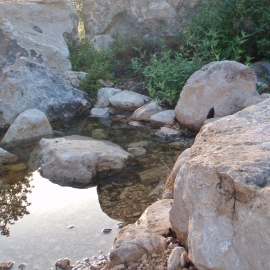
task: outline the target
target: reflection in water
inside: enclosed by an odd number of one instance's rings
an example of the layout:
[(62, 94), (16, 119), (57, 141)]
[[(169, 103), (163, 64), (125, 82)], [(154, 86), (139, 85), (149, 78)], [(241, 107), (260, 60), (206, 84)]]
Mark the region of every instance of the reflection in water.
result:
[(32, 188), (30, 184), (30, 181), (32, 174), (30, 173), (22, 179), (18, 181), (7, 189), (0, 190), (0, 206), (1, 204), (0, 213), (0, 231), (1, 235), (10, 236), (10, 228), (7, 226), (14, 224), (17, 220), (25, 215), (29, 214), (27, 207), (31, 204), (27, 200), (27, 194), (30, 193)]

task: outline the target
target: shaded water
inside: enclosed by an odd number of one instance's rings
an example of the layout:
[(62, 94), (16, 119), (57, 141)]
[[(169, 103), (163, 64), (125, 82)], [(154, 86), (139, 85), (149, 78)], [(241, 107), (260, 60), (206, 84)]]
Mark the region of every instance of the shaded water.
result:
[[(181, 151), (192, 144), (193, 139), (182, 139), (179, 143), (171, 145), (169, 141), (163, 141), (155, 135), (155, 129), (149, 125), (137, 127), (127, 124), (125, 118), (113, 121), (106, 119), (72, 119), (66, 122), (53, 123), (53, 128), (57, 130), (58, 136), (77, 134), (96, 137), (96, 139), (107, 139), (121, 146), (126, 150), (130, 147), (130, 143), (139, 143), (146, 149), (146, 153), (136, 158), (136, 162), (130, 165), (120, 173), (110, 177), (100, 177), (97, 187), (86, 186), (64, 187), (53, 183), (47, 179), (41, 177), (37, 171), (27, 178), (31, 187), (32, 193), (25, 193), (26, 201), (32, 204), (27, 209), (30, 213), (10, 226), (10, 237), (0, 236), (0, 263), (6, 261), (14, 261), (17, 265), (23, 262), (27, 264), (26, 269), (48, 269), (54, 266), (55, 261), (61, 257), (68, 257), (73, 263), (86, 257), (98, 256), (101, 249), (104, 255), (110, 251), (113, 241), (119, 230), (116, 225), (120, 221), (126, 223), (134, 223), (144, 210), (160, 196), (161, 189), (153, 190), (158, 184), (164, 184), (167, 175)], [(33, 141), (22, 144), (5, 145), (3, 148), (19, 156), (19, 163), (27, 163), (30, 154), (37, 141)], [(26, 174), (26, 170), (22, 169), (18, 174), (11, 174), (9, 183), (16, 182)], [(102, 233), (103, 228), (112, 228), (111, 233), (107, 234)], [(75, 228), (68, 229), (71, 224)], [(12, 190), (13, 184), (7, 190)], [(3, 199), (4, 193), (0, 193)], [(5, 209), (2, 204), (1, 209)]]

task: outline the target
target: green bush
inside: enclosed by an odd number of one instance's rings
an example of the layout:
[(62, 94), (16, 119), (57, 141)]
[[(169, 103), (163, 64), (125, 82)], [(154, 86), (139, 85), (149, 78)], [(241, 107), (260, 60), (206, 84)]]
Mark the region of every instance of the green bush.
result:
[(195, 10), (191, 9), (190, 15), (183, 30), (180, 34), (186, 47), (189, 48), (190, 52), (199, 56), (209, 61), (220, 60), (233, 60), (245, 63), (248, 60), (257, 60), (270, 57), (270, 5), (268, 0), (213, 0), (211, 1), (199, 1), (198, 5)]
[(168, 49), (160, 53), (156, 53), (152, 55), (148, 63), (142, 62), (142, 59), (132, 59), (132, 65), (135, 72), (141, 72), (144, 77), (144, 86), (148, 91), (151, 97), (160, 103), (167, 103), (171, 106), (175, 105), (179, 97), (179, 94), (186, 82), (189, 77), (202, 66), (202, 62), (198, 59), (188, 59), (184, 57), (182, 53), (174, 52)]

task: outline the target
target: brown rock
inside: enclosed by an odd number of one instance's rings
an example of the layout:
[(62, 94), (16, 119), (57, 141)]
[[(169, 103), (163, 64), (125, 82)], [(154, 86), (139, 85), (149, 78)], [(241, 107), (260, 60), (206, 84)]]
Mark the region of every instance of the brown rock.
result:
[(179, 101), (175, 109), (176, 119), (182, 124), (193, 130), (198, 131), (202, 126), (207, 117), (209, 111), (214, 105), (215, 117), (230, 115), (244, 108), (244, 103), (246, 99), (258, 95), (256, 88), (256, 77), (254, 71), (248, 67), (239, 63), (232, 61), (221, 61), (217, 62), (212, 62), (193, 74), (189, 79), (181, 92)]

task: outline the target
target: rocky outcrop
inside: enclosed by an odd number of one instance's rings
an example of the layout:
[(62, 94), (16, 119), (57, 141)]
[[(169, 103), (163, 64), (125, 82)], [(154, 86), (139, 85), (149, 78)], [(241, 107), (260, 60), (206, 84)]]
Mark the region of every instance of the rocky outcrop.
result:
[(91, 39), (98, 35), (111, 34), (118, 33), (122, 35), (128, 35), (131, 33), (142, 33), (142, 35), (149, 38), (160, 35), (164, 33), (168, 33), (175, 32), (181, 25), (187, 11), (188, 7), (193, 5), (197, 2), (196, 0), (186, 1), (182, 0), (178, 1), (171, 0), (165, 1), (166, 0), (152, 1), (143, 1), (131, 0), (127, 1), (119, 0), (117, 2), (110, 0), (105, 2), (100, 0), (95, 1), (93, 0), (83, 0), (82, 10), (85, 28), (87, 37)]
[(23, 1), (0, 1), (0, 69), (4, 67), (15, 63), (16, 59), (20, 57), (25, 57), (36, 61), (43, 64), (53, 72), (57, 73), (71, 69), (71, 64), (68, 59), (69, 51), (66, 43), (74, 41), (78, 38), (77, 32), (78, 18), (76, 11), (71, 2), (67, 0), (39, 0), (35, 1), (31, 0)]
[(42, 112), (36, 109), (30, 109), (20, 114), (15, 120), (9, 128), (3, 139), (2, 138), (2, 143), (8, 143), (12, 141), (23, 140), (40, 136), (53, 134), (51, 126), (45, 114)]
[(65, 184), (72, 183), (93, 183), (95, 175), (104, 172), (108, 175), (118, 172), (124, 167), (127, 160), (133, 156), (120, 147), (108, 141), (104, 141), (94, 140), (88, 137), (78, 136), (74, 135), (69, 137), (53, 139), (42, 139), (39, 143), (39, 147), (32, 152), (29, 164), (32, 171), (33, 170), (41, 166), (40, 171), (43, 176), (53, 181)]
[(110, 104), (116, 109), (119, 110), (133, 111), (137, 109), (145, 104), (150, 101), (150, 98), (144, 95), (142, 95), (132, 91), (125, 90), (115, 94), (111, 97), (109, 99)]
[(49, 120), (53, 120), (65, 117), (69, 117), (77, 114), (81, 114), (91, 109), (91, 103), (86, 93), (76, 89), (53, 73), (51, 73), (49, 69), (33, 61), (24, 58), (20, 58), (12, 65), (7, 67), (0, 71), (0, 125), (11, 124), (19, 114), (29, 109), (37, 109), (45, 113)]
[(239, 63), (232, 61), (222, 61), (218, 62), (212, 62), (193, 74), (189, 79), (181, 92), (179, 100), (175, 109), (176, 119), (182, 124), (193, 130), (198, 131), (202, 126), (207, 117), (209, 111), (214, 105), (215, 115), (217, 117), (230, 115), (243, 109), (245, 100), (253, 96), (259, 95), (256, 89), (256, 77), (254, 71), (248, 67)]
[(270, 234), (268, 230), (270, 219), (269, 209), (270, 201), (270, 172), (269, 168), (270, 154), (269, 136), (270, 132), (270, 99), (249, 107), (235, 114), (210, 123), (203, 126), (195, 141), (185, 162), (182, 166), (176, 178), (174, 193), (174, 200), (170, 215), (171, 223), (180, 240), (186, 243), (189, 251), (189, 257), (198, 269), (240, 270), (251, 269), (269, 269), (270, 262), (268, 251), (270, 247)]

